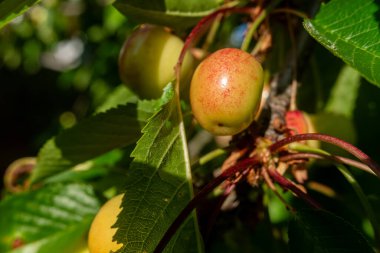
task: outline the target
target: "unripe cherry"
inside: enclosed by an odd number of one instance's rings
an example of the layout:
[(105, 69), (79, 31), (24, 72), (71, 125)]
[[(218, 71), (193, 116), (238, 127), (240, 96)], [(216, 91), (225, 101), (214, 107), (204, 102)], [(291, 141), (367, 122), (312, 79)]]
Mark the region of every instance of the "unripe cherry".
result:
[(113, 237), (116, 232), (116, 228), (112, 228), (116, 221), (117, 217), (121, 210), (120, 206), (122, 201), (123, 195), (121, 194), (114, 197), (105, 203), (101, 208), (95, 217), (91, 225), (88, 237), (88, 248), (91, 253), (108, 253), (111, 251), (115, 251), (122, 247), (122, 244), (118, 244), (117, 242), (112, 240)]
[[(175, 78), (175, 73), (174, 69), (184, 44), (180, 38), (168, 32), (165, 28), (151, 25), (143, 25), (134, 31), (125, 42), (121, 50), (119, 58), (119, 71), (122, 81), (142, 98), (147, 99), (160, 98), (164, 87)], [(187, 53), (183, 61), (181, 69), (181, 81), (186, 82), (186, 79), (190, 79), (190, 75), (193, 68), (193, 59), (191, 54)]]
[(215, 135), (234, 135), (244, 130), (251, 124), (254, 119), (260, 103), (263, 86), (263, 70), (261, 64), (250, 54), (239, 49), (231, 48), (227, 48), (216, 51), (200, 63), (195, 71), (191, 82), (190, 91), (190, 100), (193, 113), (198, 122), (202, 127)]

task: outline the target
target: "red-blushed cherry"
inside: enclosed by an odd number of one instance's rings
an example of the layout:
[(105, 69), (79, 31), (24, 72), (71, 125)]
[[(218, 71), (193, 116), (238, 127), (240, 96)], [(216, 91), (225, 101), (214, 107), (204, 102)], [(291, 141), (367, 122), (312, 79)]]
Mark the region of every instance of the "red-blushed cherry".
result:
[(246, 52), (235, 48), (224, 48), (213, 53), (200, 63), (196, 69), (193, 76), (190, 87), (190, 100), (193, 113), (200, 125), (205, 129), (215, 135), (233, 135), (243, 131), (252, 123), (259, 107), (263, 88), (263, 70), (261, 65), (253, 56)]

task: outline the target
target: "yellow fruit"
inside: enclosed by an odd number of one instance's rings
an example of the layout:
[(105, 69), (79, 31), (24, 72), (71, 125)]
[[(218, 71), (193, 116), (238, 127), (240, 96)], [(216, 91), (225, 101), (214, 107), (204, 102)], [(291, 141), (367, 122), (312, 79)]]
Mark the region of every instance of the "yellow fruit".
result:
[(118, 244), (116, 241), (112, 241), (112, 238), (116, 232), (116, 228), (111, 228), (115, 223), (117, 219), (117, 215), (119, 214), (121, 210), (120, 206), (123, 198), (123, 194), (120, 194), (111, 199), (103, 205), (95, 217), (91, 225), (88, 238), (88, 245), (90, 253), (108, 253), (111, 251), (115, 251), (122, 247), (122, 244)]
[[(121, 50), (119, 58), (119, 71), (122, 81), (142, 98), (147, 99), (159, 98), (163, 92), (163, 88), (171, 81), (175, 78), (175, 73), (174, 68), (178, 60), (179, 56), (184, 44), (182, 40), (161, 27), (149, 25), (144, 25), (136, 29), (126, 41)], [(184, 59), (181, 70), (181, 81), (185, 81), (189, 78), (193, 68), (193, 58), (188, 52)]]

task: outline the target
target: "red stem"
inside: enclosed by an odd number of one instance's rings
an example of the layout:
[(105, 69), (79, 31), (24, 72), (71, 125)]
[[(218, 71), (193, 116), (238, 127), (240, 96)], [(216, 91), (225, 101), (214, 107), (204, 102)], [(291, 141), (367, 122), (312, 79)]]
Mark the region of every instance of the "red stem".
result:
[(197, 194), (194, 197), (185, 207), (177, 217), (166, 231), (164, 235), (156, 247), (153, 253), (161, 253), (179, 228), (193, 210), (200, 202), (204, 198), (213, 190), (224, 181), (229, 178), (233, 176), (237, 173), (245, 170), (249, 167), (259, 164), (259, 160), (256, 156), (243, 160), (235, 165), (230, 167), (217, 177), (209, 183)]
[(210, 236), (213, 226), (216, 222), (219, 214), (220, 214), (222, 205), (223, 205), (230, 194), (234, 189), (235, 188), (235, 184), (231, 184), (227, 186), (223, 193), (223, 194), (218, 201), (218, 202), (212, 213), (211, 217), (208, 219), (207, 224), (206, 230), (204, 234), (205, 234), (205, 241), (207, 241), (207, 238)]
[(355, 167), (369, 173), (374, 174), (374, 172), (365, 164), (358, 161), (354, 160), (344, 157), (334, 155), (330, 155), (311, 153), (293, 153), (295, 154), (290, 154), (282, 156), (279, 159), (284, 162), (295, 160), (304, 159), (314, 159), (329, 160), (333, 162), (343, 163), (344, 164)]
[(272, 179), (284, 188), (289, 190), (296, 194), (299, 197), (303, 199), (315, 208), (320, 209), (321, 209), (321, 206), (308, 195), (298, 188), (294, 183), (283, 176), (275, 170), (273, 169), (267, 169), (268, 173)]
[(369, 166), (374, 173), (380, 178), (380, 168), (378, 164), (374, 161), (367, 155), (359, 149), (351, 144), (340, 139), (335, 137), (323, 134), (315, 133), (310, 133), (304, 134), (295, 135), (288, 137), (276, 142), (269, 147), (269, 150), (273, 153), (279, 151), (280, 148), (288, 144), (295, 142), (307, 140), (317, 140), (329, 143), (339, 147), (345, 150), (350, 153), (364, 163)]
[(184, 58), (188, 49), (192, 44), (192, 43), (197, 37), (197, 35), (201, 34), (201, 29), (210, 24), (219, 14), (224, 14), (229, 12), (240, 13), (246, 13), (248, 14), (252, 12), (253, 8), (251, 7), (244, 7), (240, 8), (234, 7), (228, 7), (230, 8), (225, 8), (217, 10), (216, 11), (201, 19), (197, 24), (191, 31), (187, 37), (186, 39), (175, 68), (176, 78), (178, 84), (180, 77), (180, 69)]

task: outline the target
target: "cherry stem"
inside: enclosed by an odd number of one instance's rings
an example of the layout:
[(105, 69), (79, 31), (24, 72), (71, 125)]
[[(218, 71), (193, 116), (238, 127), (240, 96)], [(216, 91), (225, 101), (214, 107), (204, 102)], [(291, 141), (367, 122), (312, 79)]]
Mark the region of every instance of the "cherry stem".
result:
[(166, 231), (164, 235), (160, 241), (157, 245), (153, 253), (161, 253), (179, 228), (194, 209), (200, 202), (203, 199), (219, 185), (227, 179), (233, 177), (236, 173), (245, 171), (249, 167), (259, 164), (259, 160), (255, 155), (254, 157), (248, 158), (230, 167), (224, 171), (220, 175), (215, 178), (209, 183), (198, 193), (194, 196), (192, 200), (188, 203), (177, 217)]
[(210, 152), (203, 156), (199, 159), (199, 164), (202, 165), (203, 165), (212, 160), (218, 157), (227, 153), (227, 150), (225, 149), (219, 148)]
[(219, 29), (221, 20), (222, 20), (223, 14), (220, 13), (219, 15), (215, 17), (213, 22), (210, 28), (204, 43), (203, 43), (202, 47), (201, 47), (203, 51), (207, 51), (214, 40), (216, 36), (218, 29)]
[(269, 175), (268, 171), (264, 169), (262, 172), (263, 177), (265, 181), (269, 188), (270, 189), (271, 189), (278, 199), (284, 204), (287, 209), (293, 213), (295, 213), (296, 210), (290, 205), (286, 202), (286, 201), (278, 191), (272, 180)]
[(280, 174), (277, 170), (273, 169), (268, 169), (267, 171), (270, 177), (282, 187), (291, 191), (294, 193), (299, 197), (303, 199), (314, 208), (321, 209), (321, 206), (307, 194), (297, 187), (297, 185)]
[(282, 0), (274, 0), (276, 1), (272, 1), (270, 5), (262, 11), (258, 17), (256, 18), (247, 32), (247, 33), (243, 41), (241, 46), (241, 50), (246, 51), (248, 50), (249, 45), (251, 41), (252, 36), (259, 26), (268, 15), (270, 11), (274, 9)]
[(307, 13), (293, 9), (289, 8), (279, 8), (277, 9), (272, 12), (273, 14), (278, 13), (288, 13), (296, 16), (303, 19), (307, 19), (310, 18)]
[(207, 26), (215, 19), (221, 14), (225, 14), (230, 12), (239, 13), (244, 13), (248, 14), (252, 12), (253, 8), (251, 7), (244, 7), (240, 8), (236, 7), (229, 7), (227, 8), (219, 9), (205, 17), (200, 20), (197, 24), (191, 31), (187, 37), (175, 67), (175, 73), (177, 84), (177, 90), (179, 87), (180, 75), (180, 71), (182, 63), (187, 51), (192, 44), (198, 36), (202, 33), (202, 29), (206, 26)]
[(210, 218), (208, 219), (207, 223), (207, 228), (205, 232), (205, 242), (207, 239), (210, 235), (213, 227), (217, 220), (218, 216), (221, 211), (222, 207), (226, 200), (234, 189), (235, 189), (235, 184), (230, 184), (226, 186), (224, 191), (217, 204)]
[(295, 135), (288, 137), (276, 142), (269, 147), (269, 150), (273, 153), (278, 151), (284, 146), (291, 143), (300, 141), (309, 140), (317, 140), (332, 144), (341, 148), (345, 150), (357, 158), (364, 163), (380, 178), (380, 168), (378, 164), (369, 157), (369, 156), (353, 145), (338, 138), (328, 135), (317, 133), (310, 133), (306, 134), (301, 134)]
[(365, 164), (345, 157), (340, 156), (323, 154), (309, 153), (293, 153), (295, 154), (291, 154), (285, 155), (280, 157), (279, 160), (285, 162), (294, 160), (305, 159), (317, 159), (326, 160), (326, 159), (331, 161), (336, 162), (355, 167), (364, 171), (375, 175), (373, 171)]

